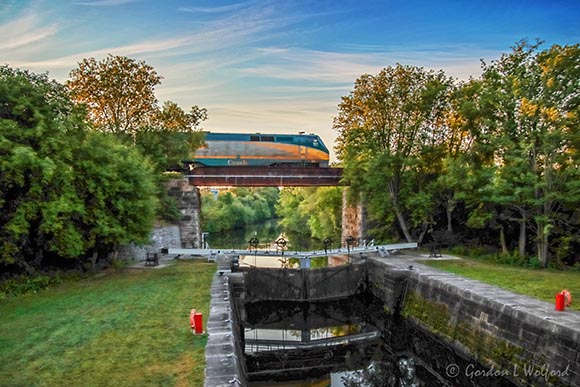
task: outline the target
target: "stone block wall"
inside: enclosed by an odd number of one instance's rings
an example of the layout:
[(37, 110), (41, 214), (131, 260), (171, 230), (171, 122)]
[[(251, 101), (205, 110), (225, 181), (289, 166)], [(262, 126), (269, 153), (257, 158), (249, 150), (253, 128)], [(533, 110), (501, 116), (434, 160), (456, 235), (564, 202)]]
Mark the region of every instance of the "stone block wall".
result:
[(181, 248), (201, 248), (201, 223), (200, 219), (201, 205), (201, 198), (199, 188), (190, 185), (187, 179), (171, 180), (168, 184), (169, 194), (176, 198), (182, 215), (181, 219), (178, 223), (181, 234)]
[(351, 203), (349, 200), (349, 191), (347, 187), (343, 192), (342, 205), (342, 245), (346, 247), (346, 241), (349, 236), (353, 237), (357, 242), (362, 240), (365, 236), (364, 208), (360, 201), (356, 203)]
[[(403, 300), (402, 314), (434, 334), (457, 350), (488, 367), (494, 372), (508, 377), (519, 385), (548, 386), (567, 386), (580, 387), (580, 319), (575, 312), (553, 312), (553, 305), (528, 297), (515, 294), (484, 284), (427, 268), (423, 270), (402, 270), (374, 260), (370, 260), (369, 275), (369, 286), (374, 294), (391, 306), (399, 298)], [(397, 288), (398, 279), (402, 275), (406, 276), (407, 284), (402, 295)]]
[(390, 313), (398, 312), (402, 306), (405, 294), (408, 288), (408, 275), (407, 270), (392, 268), (379, 264), (376, 261), (370, 260), (367, 262), (368, 268), (368, 289), (374, 296), (382, 300), (385, 304), (386, 311)]
[(133, 245), (122, 246), (117, 249), (119, 258), (127, 260), (144, 261), (148, 252), (159, 252), (163, 248), (177, 248), (181, 247), (180, 232), (178, 226), (174, 225), (175, 226), (170, 226), (155, 228), (152, 232), (149, 244), (141, 246), (131, 244)]
[[(456, 346), (484, 364), (498, 370), (503, 370), (515, 381), (523, 385), (546, 386), (580, 386), (580, 331), (551, 321), (549, 317), (541, 317), (505, 303), (495, 300), (492, 294), (483, 294), (447, 284), (434, 278), (424, 278), (415, 274), (409, 277), (409, 288), (404, 308), (405, 314), (421, 323), (430, 330), (444, 337)], [(528, 300), (533, 303), (542, 302), (537, 300)]]

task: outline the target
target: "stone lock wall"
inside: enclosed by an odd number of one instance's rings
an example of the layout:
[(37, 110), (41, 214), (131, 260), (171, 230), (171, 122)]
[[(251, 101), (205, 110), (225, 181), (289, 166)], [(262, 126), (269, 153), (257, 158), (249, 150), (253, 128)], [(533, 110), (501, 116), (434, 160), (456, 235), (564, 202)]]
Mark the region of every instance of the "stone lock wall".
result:
[[(549, 386), (567, 386), (580, 387), (580, 319), (572, 313), (554, 312), (553, 305), (528, 297), (519, 295), (475, 281), (462, 278), (449, 273), (443, 273), (415, 263), (415, 269), (399, 269), (389, 265), (387, 261), (369, 260), (369, 285), (374, 294), (388, 303), (401, 299), (403, 316), (415, 322), (456, 349), (490, 368), (494, 372), (507, 376), (518, 385)], [(406, 276), (406, 285), (401, 293), (397, 286), (401, 275)]]

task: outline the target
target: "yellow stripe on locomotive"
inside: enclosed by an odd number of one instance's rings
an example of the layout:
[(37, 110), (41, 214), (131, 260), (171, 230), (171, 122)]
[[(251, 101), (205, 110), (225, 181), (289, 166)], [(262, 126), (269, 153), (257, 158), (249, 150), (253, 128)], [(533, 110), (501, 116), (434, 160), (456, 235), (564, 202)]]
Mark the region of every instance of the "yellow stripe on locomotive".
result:
[(307, 135), (303, 134), (296, 135), (280, 134), (249, 134), (227, 133), (215, 133), (207, 132), (205, 138), (205, 146), (195, 152), (195, 163), (206, 166), (299, 166), (328, 167), (329, 159), (329, 152), (319, 136), (312, 134)]

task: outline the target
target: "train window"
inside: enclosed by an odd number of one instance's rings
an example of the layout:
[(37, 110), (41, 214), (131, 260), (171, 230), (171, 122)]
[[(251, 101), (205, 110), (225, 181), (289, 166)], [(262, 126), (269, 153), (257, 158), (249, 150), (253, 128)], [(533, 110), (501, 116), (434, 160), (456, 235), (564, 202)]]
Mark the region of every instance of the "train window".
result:
[(316, 146), (314, 147), (318, 146), (318, 140), (316, 139), (314, 140), (313, 141), (313, 146)]
[(250, 141), (260, 141), (260, 136), (253, 135), (251, 136), (250, 137)]
[(274, 137), (272, 136), (262, 136), (261, 139), (261, 141), (274, 142)]

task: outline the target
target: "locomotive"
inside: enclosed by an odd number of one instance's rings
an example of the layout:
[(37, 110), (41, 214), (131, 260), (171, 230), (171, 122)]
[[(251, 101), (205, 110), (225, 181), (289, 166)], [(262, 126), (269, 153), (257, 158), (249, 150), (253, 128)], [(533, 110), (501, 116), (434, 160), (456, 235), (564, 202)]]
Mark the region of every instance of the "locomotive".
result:
[(252, 134), (230, 133), (219, 133), (205, 132), (205, 145), (194, 153), (193, 165), (199, 167), (250, 166), (287, 167), (291, 166), (302, 167), (329, 167), (329, 151), (318, 135), (301, 133), (296, 135), (290, 134), (268, 134), (256, 133)]

